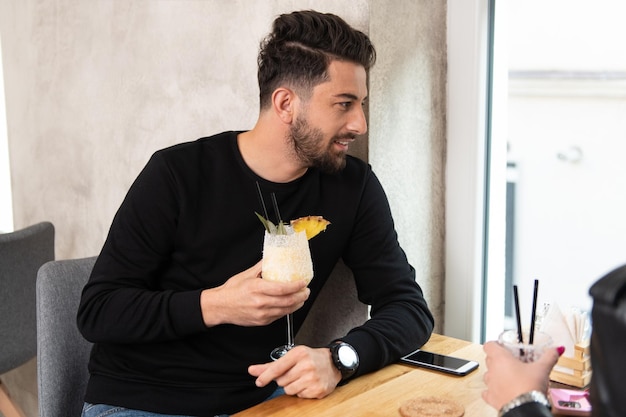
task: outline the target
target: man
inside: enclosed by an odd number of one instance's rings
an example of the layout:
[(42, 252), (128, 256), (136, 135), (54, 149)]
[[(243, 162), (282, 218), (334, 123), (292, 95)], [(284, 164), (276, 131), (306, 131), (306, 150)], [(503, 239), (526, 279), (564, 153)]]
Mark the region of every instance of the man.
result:
[[(346, 154), (350, 144), (367, 129), (363, 106), (367, 97), (366, 72), (375, 60), (375, 50), (366, 35), (353, 29), (337, 16), (308, 11), (282, 15), (275, 20), (272, 33), (262, 42), (259, 58), (260, 116), (252, 131), (228, 132), (157, 151), (133, 184), (114, 219), (106, 241), (82, 297), (78, 315), (79, 328), (86, 338), (95, 343), (89, 364), (90, 376), (83, 417), (99, 416), (103, 409), (107, 416), (153, 416), (160, 415), (211, 416), (234, 413), (263, 401), (277, 392), (307, 398), (325, 398), (340, 382), (386, 366), (427, 341), (433, 328), (433, 320), (410, 265), (398, 243), (387, 199), (369, 165)], [(285, 341), (285, 315), (293, 311), (297, 330), (340, 257), (353, 271), (361, 301), (371, 305), (371, 319), (325, 347), (297, 346), (277, 361), (268, 361), (271, 350)], [(308, 288), (303, 282), (279, 283), (261, 280), (263, 226), (254, 212), (263, 213), (258, 189), (268, 203), (273, 192), (283, 220), (318, 214), (332, 222), (327, 231), (310, 240), (315, 276)], [(347, 363), (339, 358), (338, 349), (353, 354)], [(279, 217), (268, 205), (274, 223)]]

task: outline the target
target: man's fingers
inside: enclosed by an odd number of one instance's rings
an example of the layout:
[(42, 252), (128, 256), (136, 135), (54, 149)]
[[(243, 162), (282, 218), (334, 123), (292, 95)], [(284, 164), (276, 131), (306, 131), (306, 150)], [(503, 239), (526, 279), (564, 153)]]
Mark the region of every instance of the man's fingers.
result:
[(305, 281), (285, 282), (279, 282), (269, 281), (265, 280), (263, 284), (263, 290), (266, 294), (276, 296), (281, 296), (290, 295), (305, 290), (310, 292)]
[(257, 386), (262, 387), (277, 379), (288, 371), (294, 364), (285, 356), (276, 361), (269, 363), (257, 365), (253, 365), (248, 368), (248, 372), (253, 376), (257, 377), (255, 382)]

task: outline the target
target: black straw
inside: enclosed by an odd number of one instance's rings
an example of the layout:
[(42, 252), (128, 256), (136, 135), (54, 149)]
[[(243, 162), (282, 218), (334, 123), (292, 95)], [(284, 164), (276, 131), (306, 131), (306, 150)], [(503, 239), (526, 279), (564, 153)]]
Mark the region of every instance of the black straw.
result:
[(282, 219), (279, 211), (277, 202), (276, 198), (275, 193), (272, 192), (271, 195), (272, 200), (275, 212), (277, 216), (279, 225), (282, 224)]
[(260, 182), (256, 181), (256, 185), (258, 193), (265, 217), (265, 219), (269, 220), (268, 214), (264, 200), (260, 187), (259, 183)]
[(538, 281), (536, 278), (534, 281), (534, 288), (532, 308), (531, 315), (531, 320), (529, 338), (529, 344), (533, 345), (535, 328), (536, 313), (536, 309), (538, 289)]
[(521, 322), (519, 304), (518, 288), (517, 285), (513, 285), (514, 297), (514, 302), (516, 318), (518, 337), (518, 341), (523, 344), (523, 339)]

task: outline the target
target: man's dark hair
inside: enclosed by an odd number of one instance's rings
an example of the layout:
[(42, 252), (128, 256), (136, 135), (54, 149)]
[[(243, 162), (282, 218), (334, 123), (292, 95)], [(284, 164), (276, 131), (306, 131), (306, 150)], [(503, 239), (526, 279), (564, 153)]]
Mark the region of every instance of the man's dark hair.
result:
[(311, 11), (300, 11), (281, 15), (274, 21), (272, 32), (262, 41), (258, 61), (258, 79), (260, 91), (260, 102), (261, 110), (269, 105), (273, 91), (282, 84), (289, 86), (306, 99), (310, 94), (314, 86), (328, 79), (327, 68), (332, 60), (341, 60), (360, 64), (367, 70), (374, 64), (376, 57), (375, 49), (367, 35), (353, 28), (338, 16)]

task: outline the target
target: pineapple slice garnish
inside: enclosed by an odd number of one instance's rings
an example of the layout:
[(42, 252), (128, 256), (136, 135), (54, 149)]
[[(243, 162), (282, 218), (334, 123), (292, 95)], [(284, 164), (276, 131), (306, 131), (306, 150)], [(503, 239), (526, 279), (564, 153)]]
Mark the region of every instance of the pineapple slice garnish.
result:
[(290, 223), (295, 232), (306, 231), (307, 241), (319, 234), (320, 232), (325, 231), (326, 227), (331, 223), (321, 216), (307, 216), (292, 220), (291, 219)]

